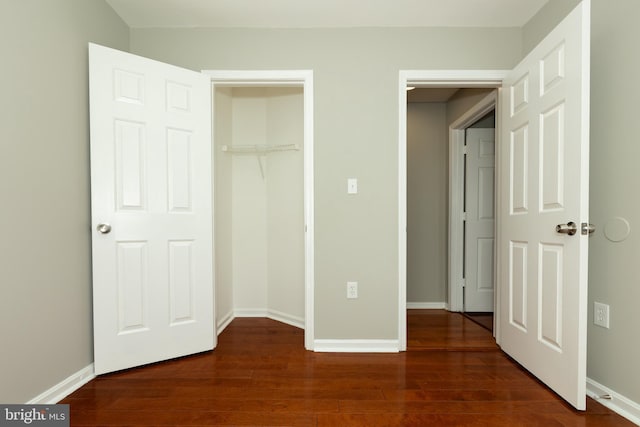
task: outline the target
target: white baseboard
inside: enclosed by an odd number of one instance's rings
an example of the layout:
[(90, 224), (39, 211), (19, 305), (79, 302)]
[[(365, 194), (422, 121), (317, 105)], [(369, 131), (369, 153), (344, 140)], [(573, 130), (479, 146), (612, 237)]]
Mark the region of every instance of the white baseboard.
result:
[(268, 317), (268, 310), (266, 309), (247, 309), (237, 308), (233, 310), (234, 319), (236, 317)]
[(234, 309), (233, 318), (229, 322), (236, 317), (264, 317), (284, 323), (304, 330), (305, 319), (275, 310), (263, 309)]
[(361, 353), (394, 353), (399, 352), (399, 344), (398, 340), (354, 339), (337, 340), (335, 339), (318, 339), (314, 341), (314, 351), (319, 352)]
[(27, 402), (25, 404), (55, 404), (57, 403), (75, 391), (90, 381), (95, 378), (94, 367), (93, 363), (73, 374), (64, 380)]
[(407, 302), (406, 304), (406, 308), (409, 309), (447, 309), (447, 303), (443, 302)]
[(305, 322), (304, 318), (302, 318), (278, 311), (274, 310), (268, 310), (268, 317), (274, 320), (302, 329), (305, 327)]
[[(629, 399), (624, 396), (589, 378), (587, 378), (587, 395), (611, 410), (626, 418), (637, 425), (640, 425), (640, 404)], [(606, 395), (610, 395), (610, 399), (602, 398)]]
[(233, 311), (230, 311), (218, 321), (216, 327), (216, 331), (217, 335), (221, 335), (220, 334), (231, 322), (234, 318), (234, 314)]

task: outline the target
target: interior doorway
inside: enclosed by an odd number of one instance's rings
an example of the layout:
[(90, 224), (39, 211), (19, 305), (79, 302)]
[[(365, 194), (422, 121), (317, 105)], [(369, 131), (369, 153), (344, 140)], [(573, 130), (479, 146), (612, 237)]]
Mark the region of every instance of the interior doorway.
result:
[[(463, 291), (451, 285), (453, 274), (457, 270), (462, 278), (464, 245), (450, 245), (452, 241), (463, 241), (463, 192), (459, 193), (459, 200), (448, 196), (459, 183), (463, 189), (464, 183), (463, 174), (458, 172), (464, 171), (464, 158), (455, 156), (454, 141), (463, 141), (457, 146), (464, 147), (465, 130), (491, 111), (497, 109), (497, 93), (496, 88), (500, 88), (505, 72), (499, 71), (401, 71), (399, 92), (400, 96), (399, 163), (400, 178), (399, 199), (399, 236), (400, 284), (399, 301), (400, 313), (399, 326), (400, 350), (406, 349), (407, 320), (406, 319), (406, 308), (443, 308), (453, 311), (463, 312)], [(413, 291), (408, 289), (410, 252), (409, 235), (410, 202), (408, 188), (411, 184), (409, 176), (409, 147), (407, 118), (409, 114), (407, 87), (412, 87), (433, 89), (435, 93), (453, 89), (454, 94), (457, 90), (463, 89), (475, 92), (476, 96), (475, 101), (460, 109), (462, 103), (452, 106), (445, 106), (445, 123), (439, 132), (444, 135), (445, 158), (440, 157), (440, 163), (445, 165), (441, 189), (445, 189), (438, 203), (444, 213), (445, 222), (438, 227), (439, 237), (444, 233), (444, 243), (440, 245), (440, 253), (444, 253), (444, 261), (439, 261), (439, 268), (444, 271), (438, 283), (442, 297), (432, 303), (441, 307), (430, 306), (417, 307), (408, 299)], [(460, 218), (460, 227), (451, 227), (452, 220), (449, 216), (456, 212)], [(461, 177), (456, 181), (455, 176)]]
[[(407, 101), (407, 309), (448, 309), (467, 313), (470, 319), (491, 331), (493, 327), (495, 268), (494, 258), (495, 162), (495, 90), (487, 88), (419, 88), (408, 91)], [(447, 285), (461, 288), (455, 291), (462, 294), (462, 306), (448, 307)], [(456, 271), (460, 277), (448, 283), (447, 265), (458, 262)], [(451, 240), (446, 230), (454, 224), (456, 240)], [(462, 167), (449, 167), (448, 154), (451, 160)], [(449, 260), (450, 253), (462, 255), (458, 258)], [(453, 206), (450, 213), (446, 205)], [(447, 182), (453, 183), (449, 189)]]

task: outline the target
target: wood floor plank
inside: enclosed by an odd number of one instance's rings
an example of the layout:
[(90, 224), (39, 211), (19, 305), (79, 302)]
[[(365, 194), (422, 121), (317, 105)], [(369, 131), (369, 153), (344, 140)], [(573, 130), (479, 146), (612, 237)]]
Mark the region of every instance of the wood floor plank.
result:
[(318, 415), (318, 427), (340, 426), (344, 427), (395, 426), (410, 427), (433, 426), (443, 427), (448, 426), (488, 427), (609, 427), (634, 424), (620, 424), (619, 420), (601, 415), (585, 416), (568, 415), (570, 416), (541, 414), (531, 412), (526, 414), (326, 414)]
[(340, 401), (340, 413), (349, 413), (413, 414), (417, 413), (430, 414), (529, 414), (534, 407), (536, 412), (546, 414), (571, 414), (572, 410), (562, 403), (557, 401), (536, 402), (534, 406), (528, 401), (485, 401), (481, 405), (474, 401), (403, 401), (399, 400), (377, 401), (346, 401)]
[(461, 315), (438, 310), (411, 310), (408, 315), (409, 347), (407, 352), (396, 354), (315, 353), (304, 350), (304, 334), (302, 330), (268, 319), (255, 318), (235, 319), (220, 336), (217, 350), (102, 376), (88, 383), (61, 402), (70, 404), (72, 426), (232, 426), (265, 425), (318, 426), (632, 426), (630, 422), (589, 398), (586, 412), (577, 412), (497, 348), (490, 332)]

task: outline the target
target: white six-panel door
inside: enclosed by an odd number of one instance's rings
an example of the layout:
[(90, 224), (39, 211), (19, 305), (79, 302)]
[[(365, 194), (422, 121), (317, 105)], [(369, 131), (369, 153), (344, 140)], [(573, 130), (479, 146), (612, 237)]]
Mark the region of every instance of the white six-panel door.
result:
[(95, 373), (99, 374), (212, 349), (215, 343), (213, 307), (213, 282), (210, 79), (201, 74), (101, 46), (90, 44), (90, 64), (91, 169), (94, 337)]
[[(499, 227), (501, 253), (500, 326), (499, 343), (506, 352), (578, 409), (585, 409), (587, 268), (588, 235), (581, 234), (581, 223), (588, 223), (588, 165), (590, 4), (585, 0), (508, 75), (501, 92), (501, 147), (499, 151), (501, 176), (499, 189), (502, 200)], [(556, 232), (556, 227), (570, 222), (577, 224), (577, 235)]]
[(465, 206), (465, 267), (464, 312), (494, 312), (494, 285), (495, 281), (494, 266), (494, 245), (495, 199), (494, 195), (495, 183), (495, 130), (488, 128), (467, 128), (466, 133)]

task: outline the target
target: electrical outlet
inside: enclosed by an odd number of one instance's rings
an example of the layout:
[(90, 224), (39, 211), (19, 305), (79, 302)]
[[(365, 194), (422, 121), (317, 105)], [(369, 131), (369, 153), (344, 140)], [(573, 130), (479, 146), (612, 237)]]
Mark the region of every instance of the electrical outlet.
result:
[(357, 299), (358, 297), (358, 282), (347, 282), (347, 298), (350, 299)]
[(594, 324), (605, 328), (609, 329), (609, 305), (597, 302), (594, 302)]

